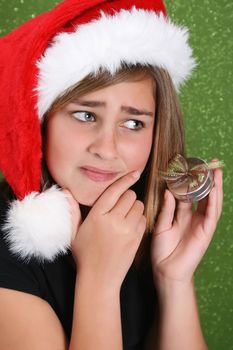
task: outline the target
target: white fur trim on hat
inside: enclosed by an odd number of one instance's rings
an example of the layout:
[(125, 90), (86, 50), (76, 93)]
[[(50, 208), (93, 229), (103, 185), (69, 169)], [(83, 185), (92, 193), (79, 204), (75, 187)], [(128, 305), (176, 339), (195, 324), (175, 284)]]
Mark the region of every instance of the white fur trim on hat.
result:
[(13, 201), (7, 215), (7, 219), (3, 229), (6, 233), (5, 239), (8, 241), (10, 251), (20, 257), (27, 259), (31, 257), (35, 257), (42, 261), (47, 260), (52, 261), (59, 253), (65, 253), (70, 246), (72, 234), (72, 222), (67, 195), (55, 186), (42, 193), (32, 192), (21, 201), (17, 200)]
[(84, 78), (91, 73), (96, 74), (101, 67), (113, 74), (121, 67), (122, 62), (133, 64), (151, 65), (161, 67), (168, 71), (177, 90), (182, 82), (188, 77), (195, 66), (195, 61), (192, 55), (192, 50), (188, 43), (188, 30), (174, 24), (161, 13), (159, 15), (154, 12), (140, 9), (134, 7), (130, 10), (122, 10), (113, 16), (105, 15), (102, 11), (100, 19), (78, 26), (75, 33), (60, 33), (55, 37), (53, 42), (47, 49), (45, 53), (37, 63), (39, 70), (38, 85), (36, 90), (38, 91), (38, 109), (40, 120), (58, 96), (62, 95), (66, 90)]

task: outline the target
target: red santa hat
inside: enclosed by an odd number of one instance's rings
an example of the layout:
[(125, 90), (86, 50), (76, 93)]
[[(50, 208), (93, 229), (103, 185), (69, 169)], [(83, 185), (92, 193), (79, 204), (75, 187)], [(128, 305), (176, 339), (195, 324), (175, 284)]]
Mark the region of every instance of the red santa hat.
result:
[(0, 70), (1, 74), (0, 85), (0, 147), (1, 151), (0, 168), (18, 199), (11, 203), (5, 226), (6, 236), (11, 250), (24, 259), (33, 256), (43, 259), (53, 260), (59, 253), (64, 253), (71, 245), (71, 219), (66, 195), (55, 186), (40, 194), (42, 147), (40, 124), (45, 114), (57, 97), (61, 96), (68, 89), (90, 73), (96, 74), (101, 67), (114, 75), (123, 63), (149, 65), (161, 67), (168, 71), (177, 90), (188, 77), (196, 64), (188, 43), (188, 29), (173, 24), (167, 16), (163, 2), (159, 0), (83, 0), (65, 0), (53, 9), (27, 22), (0, 40)]

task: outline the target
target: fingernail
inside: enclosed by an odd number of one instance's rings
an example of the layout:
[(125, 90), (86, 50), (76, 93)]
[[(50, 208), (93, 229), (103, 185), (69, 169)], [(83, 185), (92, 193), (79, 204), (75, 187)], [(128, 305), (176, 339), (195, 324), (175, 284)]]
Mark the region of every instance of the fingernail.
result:
[(138, 179), (140, 178), (141, 173), (138, 171), (136, 171), (132, 173), (133, 178)]

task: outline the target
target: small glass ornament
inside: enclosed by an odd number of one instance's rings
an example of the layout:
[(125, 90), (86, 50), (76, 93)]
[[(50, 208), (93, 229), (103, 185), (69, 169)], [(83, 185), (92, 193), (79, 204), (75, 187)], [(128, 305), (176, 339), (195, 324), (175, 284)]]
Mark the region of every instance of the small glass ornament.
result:
[(161, 177), (166, 181), (168, 188), (177, 199), (184, 202), (195, 202), (200, 200), (207, 196), (210, 192), (214, 184), (213, 169), (219, 168), (224, 165), (222, 161), (213, 161), (208, 163), (201, 159), (193, 157), (189, 158), (185, 158), (178, 153), (173, 159), (169, 161), (168, 168), (167, 172), (160, 172)]

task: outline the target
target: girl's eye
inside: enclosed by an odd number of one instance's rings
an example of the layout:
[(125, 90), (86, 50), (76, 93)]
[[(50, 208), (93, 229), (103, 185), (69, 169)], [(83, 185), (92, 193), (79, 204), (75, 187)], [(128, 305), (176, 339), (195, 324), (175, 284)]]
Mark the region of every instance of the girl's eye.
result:
[[(74, 116), (74, 118), (79, 120), (83, 122), (91, 122), (95, 121), (95, 117), (93, 113), (84, 111), (83, 111), (72, 112), (72, 116)], [(123, 124), (127, 124), (127, 128), (131, 130), (135, 130), (136, 131), (141, 129), (144, 127), (144, 123), (138, 120), (128, 120)]]
[(94, 116), (91, 112), (79, 111), (78, 112), (74, 112), (71, 114), (75, 117), (74, 118), (84, 122), (87, 121), (93, 121), (94, 117)]
[(128, 128), (134, 130), (139, 130), (143, 128), (144, 127), (144, 123), (138, 120), (129, 120), (124, 124), (128, 124)]

